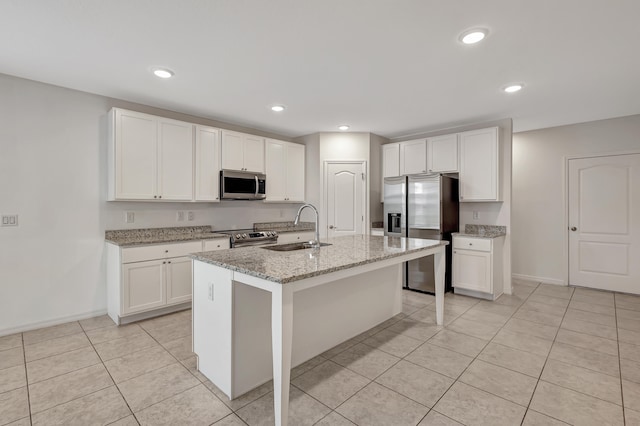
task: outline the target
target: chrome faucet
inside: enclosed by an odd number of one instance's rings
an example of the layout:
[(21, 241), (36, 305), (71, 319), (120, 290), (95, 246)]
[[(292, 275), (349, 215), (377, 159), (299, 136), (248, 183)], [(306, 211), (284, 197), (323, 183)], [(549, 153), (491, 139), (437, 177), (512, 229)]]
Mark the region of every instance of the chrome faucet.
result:
[(306, 203), (300, 207), (297, 213), (294, 221), (294, 225), (298, 225), (301, 213), (303, 209), (308, 207), (312, 209), (315, 213), (315, 241), (309, 241), (311, 247), (316, 248), (320, 247), (319, 232), (319, 225), (318, 227), (319, 220), (319, 215), (317, 209), (312, 204)]

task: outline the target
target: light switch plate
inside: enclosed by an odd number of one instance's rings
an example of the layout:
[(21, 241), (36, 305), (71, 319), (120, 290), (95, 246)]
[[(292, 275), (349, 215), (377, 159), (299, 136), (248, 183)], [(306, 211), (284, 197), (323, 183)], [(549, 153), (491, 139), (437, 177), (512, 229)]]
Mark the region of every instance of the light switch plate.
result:
[(185, 217), (184, 211), (178, 211), (176, 216), (176, 220), (179, 221), (184, 221)]
[(476, 220), (479, 218), (479, 214), (478, 211), (473, 211), (473, 219)]
[(133, 212), (126, 212), (125, 215), (125, 223), (134, 223), (135, 221), (135, 213)]
[(195, 215), (193, 211), (188, 211), (190, 212), (187, 212), (188, 221), (193, 221), (195, 217)]
[(2, 215), (2, 219), (1, 226), (6, 227), (18, 226), (18, 216), (17, 214), (15, 215)]

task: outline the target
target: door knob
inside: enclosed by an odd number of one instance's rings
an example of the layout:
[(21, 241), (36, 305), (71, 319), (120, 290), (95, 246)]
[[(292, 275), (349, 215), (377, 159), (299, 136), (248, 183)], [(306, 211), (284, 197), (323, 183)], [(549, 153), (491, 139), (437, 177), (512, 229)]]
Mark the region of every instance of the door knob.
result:
[(577, 227), (573, 226), (575, 227), (571, 227), (571, 229), (570, 227), (571, 231), (577, 231)]
[(329, 229), (334, 229), (334, 227), (335, 226), (331, 225), (330, 224)]

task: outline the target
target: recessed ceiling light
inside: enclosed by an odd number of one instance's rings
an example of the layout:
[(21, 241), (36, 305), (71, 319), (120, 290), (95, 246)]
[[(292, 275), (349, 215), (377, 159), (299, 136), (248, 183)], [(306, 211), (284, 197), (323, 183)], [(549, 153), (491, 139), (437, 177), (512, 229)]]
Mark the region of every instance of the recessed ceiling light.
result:
[(347, 131), (350, 127), (349, 125), (341, 125), (337, 128), (342, 131)]
[(174, 72), (165, 68), (156, 68), (152, 70), (154, 74), (155, 75), (160, 78), (166, 79), (170, 78), (174, 76)]
[(285, 110), (285, 107), (282, 105), (275, 105), (271, 107), (271, 110), (275, 112), (281, 112)]
[(517, 84), (512, 84), (507, 86), (503, 88), (503, 91), (507, 93), (512, 93), (520, 91), (524, 86), (523, 84), (519, 83)]
[(462, 43), (467, 44), (474, 44), (479, 42), (485, 38), (488, 34), (488, 30), (483, 28), (476, 28), (464, 32), (460, 35), (459, 39)]

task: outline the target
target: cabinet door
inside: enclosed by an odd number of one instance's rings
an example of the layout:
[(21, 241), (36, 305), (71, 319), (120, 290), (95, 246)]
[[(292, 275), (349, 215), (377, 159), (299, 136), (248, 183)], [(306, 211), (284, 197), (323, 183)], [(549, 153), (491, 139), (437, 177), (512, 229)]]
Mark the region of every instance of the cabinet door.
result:
[(265, 146), (263, 138), (251, 135), (244, 135), (244, 169), (248, 171), (259, 173), (265, 173)]
[(491, 128), (474, 131), (460, 133), (460, 201), (500, 201), (498, 174), (499, 162), (498, 137), (497, 128)]
[(191, 300), (192, 290), (192, 267), (191, 260), (189, 257), (169, 258), (166, 263), (166, 277), (167, 305), (187, 302)]
[(195, 201), (219, 201), (219, 184), (221, 163), (220, 162), (220, 130), (213, 128), (201, 126), (196, 126), (195, 149)]
[(453, 287), (471, 290), (486, 293), (492, 293), (491, 266), (491, 253), (467, 250), (453, 250)]
[(269, 139), (266, 142), (266, 173), (267, 177), (266, 196), (266, 201), (284, 201), (287, 196), (287, 167), (288, 167), (286, 155), (287, 143)]
[(425, 173), (427, 171), (426, 162), (426, 139), (421, 139), (417, 140), (402, 142), (400, 144), (400, 175), (407, 174)]
[(164, 268), (163, 260), (155, 260), (142, 262), (122, 264), (123, 281), (123, 308), (122, 310), (123, 314), (127, 314), (164, 306), (166, 303)]
[(193, 124), (172, 120), (160, 119), (159, 124), (159, 144), (158, 161), (159, 165), (158, 176), (159, 198), (166, 200), (174, 200), (189, 201), (193, 200)]
[(400, 176), (400, 144), (388, 144), (382, 146), (382, 177), (395, 177)]
[(157, 190), (157, 121), (156, 117), (145, 114), (130, 111), (114, 109), (115, 130), (115, 156), (114, 160), (115, 186), (115, 192), (114, 196), (116, 200), (141, 200), (152, 199), (158, 195)]
[[(291, 143), (287, 145), (286, 158), (287, 162), (286, 167), (286, 182), (287, 192), (286, 197), (287, 201), (293, 201), (304, 202), (305, 196), (305, 146), (300, 144), (295, 144)], [(269, 175), (267, 174), (268, 177), (267, 182), (269, 182)]]
[(244, 170), (244, 160), (243, 156), (244, 146), (244, 141), (243, 134), (226, 130), (222, 130), (221, 135), (221, 153), (222, 169), (239, 170)]
[(427, 169), (429, 173), (444, 172), (458, 172), (458, 137), (456, 133), (452, 135), (445, 135), (427, 139), (427, 161), (428, 167)]

